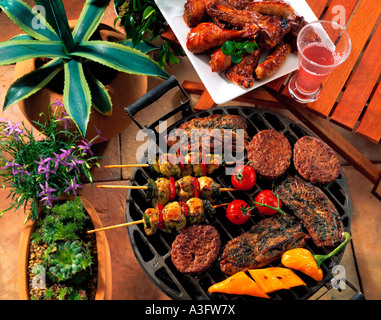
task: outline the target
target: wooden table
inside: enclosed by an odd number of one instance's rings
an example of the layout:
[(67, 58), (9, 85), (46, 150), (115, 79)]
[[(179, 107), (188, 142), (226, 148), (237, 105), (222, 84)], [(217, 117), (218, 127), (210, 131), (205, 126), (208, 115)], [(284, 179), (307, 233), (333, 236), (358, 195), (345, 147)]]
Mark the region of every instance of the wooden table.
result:
[[(381, 200), (381, 171), (331, 127), (330, 121), (367, 139), (375, 144), (379, 144), (381, 140), (381, 87), (380, 83), (381, 65), (381, 26), (380, 19), (381, 7), (378, 0), (306, 0), (309, 5), (319, 19), (330, 20), (345, 24), (352, 41), (352, 48), (351, 53), (347, 60), (334, 71), (323, 83), (322, 95), (318, 101), (306, 105), (295, 102), (290, 96), (287, 85), (290, 75), (282, 77), (264, 86), (235, 99), (239, 101), (268, 106), (286, 107), (290, 111), (311, 129), (318, 136), (327, 143), (374, 184), (373, 194)], [(188, 93), (201, 94), (200, 98), (194, 108), (198, 110), (207, 109), (216, 105), (201, 83), (188, 81), (184, 81), (183, 86)]]

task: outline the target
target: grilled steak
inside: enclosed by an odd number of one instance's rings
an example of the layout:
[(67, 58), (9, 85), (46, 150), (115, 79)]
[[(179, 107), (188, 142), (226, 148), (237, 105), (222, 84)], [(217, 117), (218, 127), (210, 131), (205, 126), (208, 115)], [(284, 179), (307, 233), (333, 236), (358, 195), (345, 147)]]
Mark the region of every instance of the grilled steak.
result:
[(292, 152), (290, 144), (286, 137), (281, 133), (273, 129), (268, 130), (263, 130), (257, 133), (248, 144), (247, 149), (247, 156), (249, 161), (251, 161), (250, 165), (255, 169), (256, 173), (267, 179), (274, 179), (283, 175), (288, 168), (291, 162)]
[[(167, 142), (170, 147), (179, 141), (181, 136), (185, 132), (188, 138), (188, 150), (191, 151), (192, 144), (198, 144), (200, 150), (210, 148), (211, 152), (219, 148), (223, 153), (224, 149), (224, 144), (232, 145), (232, 151), (243, 151), (246, 144), (245, 142), (248, 138), (246, 131), (247, 126), (245, 118), (238, 115), (223, 115), (215, 114), (205, 117), (192, 119), (182, 124), (177, 130), (170, 132), (170, 136), (177, 139), (172, 140), (167, 136)], [(242, 129), (243, 131), (244, 145), (237, 149), (236, 140), (237, 142), (237, 129)]]
[(342, 240), (342, 232), (345, 231), (338, 212), (333, 204), (321, 189), (315, 186), (299, 177), (288, 177), (277, 186), (276, 191), (284, 205), (290, 209), (300, 219), (307, 230), (316, 246), (320, 247), (333, 246), (338, 242)]
[(304, 136), (297, 141), (294, 146), (293, 159), (295, 167), (299, 173), (303, 178), (312, 182), (313, 183), (326, 184), (331, 182), (339, 176), (341, 167), (337, 156), (333, 149), (325, 143), (314, 137)]
[(222, 271), (230, 275), (240, 271), (244, 271), (253, 268), (258, 268), (266, 265), (271, 262), (281, 258), (282, 254), (286, 251), (293, 248), (304, 247), (305, 241), (309, 236), (303, 232), (301, 223), (291, 216), (285, 216), (278, 214), (262, 220), (255, 225), (247, 232), (231, 240), (226, 244), (221, 258), (220, 265)]
[(172, 261), (175, 266), (180, 272), (190, 274), (198, 274), (207, 270), (216, 259), (219, 252), (221, 243), (219, 233), (215, 227), (208, 225), (193, 225), (183, 230), (175, 239), (172, 245), (172, 250), (171, 255)]

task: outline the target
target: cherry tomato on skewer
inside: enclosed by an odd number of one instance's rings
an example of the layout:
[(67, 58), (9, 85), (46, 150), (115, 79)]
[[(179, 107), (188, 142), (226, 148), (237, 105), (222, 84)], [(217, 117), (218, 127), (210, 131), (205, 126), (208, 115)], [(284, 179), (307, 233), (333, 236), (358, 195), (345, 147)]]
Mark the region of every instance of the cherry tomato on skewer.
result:
[(249, 165), (250, 162), (246, 163), (248, 164), (238, 166), (234, 171), (233, 175), (231, 177), (231, 181), (233, 186), (237, 189), (246, 191), (252, 189), (254, 186), (256, 182), (256, 173), (254, 169)]

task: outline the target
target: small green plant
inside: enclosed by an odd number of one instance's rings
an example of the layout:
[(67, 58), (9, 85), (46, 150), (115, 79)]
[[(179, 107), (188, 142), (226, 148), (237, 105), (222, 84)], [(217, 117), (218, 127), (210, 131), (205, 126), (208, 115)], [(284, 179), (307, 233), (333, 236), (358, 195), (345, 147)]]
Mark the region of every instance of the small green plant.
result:
[(242, 57), (244, 53), (246, 53), (250, 54), (257, 50), (259, 48), (258, 47), (257, 43), (253, 42), (242, 42), (230, 41), (226, 41), (221, 48), (222, 53), (226, 55), (230, 55), (233, 63), (237, 64), (238, 63), (242, 60)]
[(85, 213), (83, 204), (80, 198), (76, 197), (73, 201), (67, 201), (61, 204), (54, 205), (50, 213), (45, 207), (44, 212), (45, 217), (39, 221), (37, 231), (32, 234), (31, 237), (35, 242), (43, 241), (47, 244), (50, 245), (58, 241), (70, 240), (72, 241), (79, 240), (79, 236), (84, 230), (85, 223), (89, 221), (89, 217)]
[(160, 45), (154, 44), (156, 39), (161, 35), (167, 26), (167, 23), (157, 6), (154, 0), (114, 0), (114, 4), (119, 16), (114, 21), (121, 20), (121, 24), (124, 28), (126, 32), (126, 39), (130, 42), (132, 47), (140, 50), (143, 49), (143, 52), (157, 51), (159, 52), (156, 59), (160, 66), (165, 67), (171, 63), (175, 64), (179, 64), (179, 60), (176, 56), (184, 56), (183, 52), (180, 46), (172, 44), (172, 43), (164, 39), (161, 40)]
[(48, 263), (49, 267), (47, 273), (50, 278), (57, 282), (64, 281), (72, 278), (79, 273), (88, 269), (93, 264), (90, 247), (91, 243), (84, 244), (80, 241), (73, 241), (68, 240), (68, 241), (61, 243), (56, 246), (53, 246), (44, 253), (44, 258)]

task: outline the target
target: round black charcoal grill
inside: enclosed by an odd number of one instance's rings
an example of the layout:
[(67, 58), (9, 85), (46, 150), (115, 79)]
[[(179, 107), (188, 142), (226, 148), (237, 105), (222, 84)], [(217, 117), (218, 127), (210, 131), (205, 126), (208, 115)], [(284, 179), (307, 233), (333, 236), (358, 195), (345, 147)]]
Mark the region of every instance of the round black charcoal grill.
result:
[[(208, 271), (196, 276), (182, 274), (176, 269), (171, 260), (171, 246), (178, 233), (165, 233), (159, 231), (150, 237), (145, 234), (143, 224), (128, 226), (128, 233), (132, 248), (138, 261), (142, 268), (152, 281), (170, 298), (178, 300), (255, 300), (262, 299), (243, 295), (230, 295), (217, 293), (209, 294), (208, 287), (229, 277), (220, 270), (218, 257)], [(247, 132), (250, 139), (258, 132), (265, 129), (274, 129), (285, 134), (292, 147), (299, 138), (306, 135), (313, 136), (313, 134), (297, 123), (286, 117), (260, 108), (233, 106), (218, 107), (197, 113), (190, 111), (188, 100), (173, 111), (147, 128), (153, 128), (162, 120), (167, 119), (178, 112), (182, 112), (183, 118), (168, 128), (168, 132), (193, 118), (204, 117), (212, 114), (231, 115), (240, 115), (247, 119)], [(273, 300), (306, 300), (332, 280), (331, 267), (339, 264), (345, 250), (328, 260), (321, 265), (324, 275), (323, 281), (318, 282), (300, 272), (295, 271), (307, 285), (268, 294)], [(346, 232), (350, 232), (351, 220), (351, 203), (347, 184), (342, 171), (340, 175), (335, 181), (321, 188), (338, 210)], [(257, 222), (265, 217), (254, 210), (253, 215), (245, 224), (237, 226), (231, 223), (225, 216), (226, 208), (217, 208), (216, 218), (208, 222), (220, 232), (221, 242), (221, 253), (225, 244), (231, 239), (236, 237), (247, 231)], [(141, 220), (144, 211), (152, 206), (145, 190), (132, 189), (128, 191), (126, 211), (126, 222)], [(258, 177), (255, 187), (249, 191), (222, 192), (221, 197), (216, 203), (226, 203), (236, 199), (242, 199), (250, 204), (258, 192), (265, 189), (272, 189), (274, 181), (266, 181)], [(125, 109), (140, 127), (143, 127), (132, 117), (135, 113), (157, 99), (170, 89), (178, 85), (177, 81), (172, 77), (135, 104)], [(148, 177), (154, 178), (151, 171), (147, 168), (135, 168), (131, 178), (130, 185), (139, 186), (146, 185)], [(223, 187), (231, 187), (230, 176), (225, 175), (224, 168), (220, 168), (211, 176)], [(315, 254), (328, 254), (330, 250), (319, 248), (309, 239), (306, 248)], [(296, 175), (296, 169), (291, 165), (286, 174)], [(265, 266), (282, 266), (279, 260)], [(142, 157), (139, 163), (146, 163), (147, 151)], [(287, 213), (293, 215), (290, 211), (284, 208)]]

